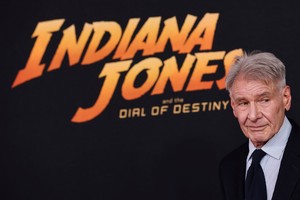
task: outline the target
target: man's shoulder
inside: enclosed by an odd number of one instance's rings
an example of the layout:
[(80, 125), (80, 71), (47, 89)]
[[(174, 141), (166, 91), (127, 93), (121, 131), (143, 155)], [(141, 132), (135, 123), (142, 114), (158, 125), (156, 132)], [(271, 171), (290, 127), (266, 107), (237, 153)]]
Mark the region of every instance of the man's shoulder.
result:
[(290, 121), (290, 122), (292, 126), (293, 131), (296, 132), (300, 132), (300, 128), (298, 123), (294, 120), (290, 118), (287, 119)]
[(232, 164), (236, 162), (242, 160), (240, 159), (245, 159), (247, 155), (249, 150), (248, 147), (248, 142), (246, 142), (241, 145), (233, 150), (229, 153), (223, 157), (220, 164), (223, 165)]
[(298, 152), (300, 153), (299, 149), (300, 141), (300, 128), (298, 124), (293, 120), (289, 118), (289, 120), (292, 126), (291, 134), (290, 134), (286, 148), (287, 149), (286, 151), (290, 152), (291, 149), (292, 151), (293, 152), (298, 149), (297, 153)]

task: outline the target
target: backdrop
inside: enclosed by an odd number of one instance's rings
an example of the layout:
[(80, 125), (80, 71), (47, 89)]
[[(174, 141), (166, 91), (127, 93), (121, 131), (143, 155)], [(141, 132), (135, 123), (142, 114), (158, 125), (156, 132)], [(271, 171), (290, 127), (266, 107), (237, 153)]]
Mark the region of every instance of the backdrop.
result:
[(0, 161), (1, 199), (60, 200), (92, 200), (139, 199), (145, 200), (188, 199), (220, 199), (218, 165), (222, 157), (245, 140), (232, 113), (227, 92), (224, 88), (224, 78), (234, 57), (245, 51), (259, 50), (272, 52), (284, 62), (287, 68), (287, 82), (291, 86), (293, 98), (292, 109), (287, 115), (300, 123), (299, 62), (299, 6), (288, 1), (245, 1), (165, 1), (161, 0), (141, 1), (98, 0), (64, 1), (13, 1), (2, 3), (0, 88), (1, 102), (1, 128)]

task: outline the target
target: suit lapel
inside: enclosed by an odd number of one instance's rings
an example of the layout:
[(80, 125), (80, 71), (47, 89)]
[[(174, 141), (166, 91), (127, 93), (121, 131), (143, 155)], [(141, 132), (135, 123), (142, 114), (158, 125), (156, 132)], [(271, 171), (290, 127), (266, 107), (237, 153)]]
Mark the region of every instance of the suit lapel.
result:
[(246, 159), (248, 152), (248, 143), (245, 143), (226, 156), (222, 161), (220, 167), (220, 176), (222, 185), (223, 194), (224, 199), (231, 200), (243, 200), (244, 198), (244, 185), (245, 177)]
[(300, 136), (299, 127), (291, 121), (293, 127), (287, 144), (281, 164), (280, 170), (278, 176), (277, 182), (275, 188), (272, 200), (281, 199), (290, 199), (290, 198), (295, 187), (300, 177)]
[(233, 173), (235, 178), (233, 186), (233, 194), (236, 194), (232, 196), (238, 197), (237, 198), (237, 199), (241, 200), (244, 199), (244, 186), (245, 178), (246, 164), (246, 160), (248, 152), (248, 143), (247, 141), (239, 150), (238, 159), (236, 159), (236, 166), (235, 171), (231, 172)]
[(246, 164), (246, 160), (248, 152), (248, 144), (245, 149), (242, 152), (239, 163), (240, 163), (238, 176), (236, 177), (238, 178), (237, 183), (238, 183), (237, 187), (238, 191), (238, 195), (239, 199), (244, 199), (244, 188), (245, 178)]

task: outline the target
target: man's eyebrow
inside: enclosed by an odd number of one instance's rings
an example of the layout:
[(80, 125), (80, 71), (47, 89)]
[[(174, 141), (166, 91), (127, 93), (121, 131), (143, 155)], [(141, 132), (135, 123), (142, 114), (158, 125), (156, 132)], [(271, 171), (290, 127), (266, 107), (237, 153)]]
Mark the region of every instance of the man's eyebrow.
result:
[(262, 92), (262, 93), (255, 96), (260, 97), (271, 96), (271, 93), (269, 92)]
[[(260, 93), (254, 96), (257, 98), (258, 97), (259, 98), (269, 96), (271, 96), (271, 92), (266, 92), (268, 91)], [(238, 96), (234, 98), (233, 99), (233, 100), (238, 101), (245, 101), (246, 100), (247, 102), (247, 98), (243, 96)]]
[(248, 100), (244, 97), (237, 97), (232, 99), (237, 102), (243, 101), (247, 101)]

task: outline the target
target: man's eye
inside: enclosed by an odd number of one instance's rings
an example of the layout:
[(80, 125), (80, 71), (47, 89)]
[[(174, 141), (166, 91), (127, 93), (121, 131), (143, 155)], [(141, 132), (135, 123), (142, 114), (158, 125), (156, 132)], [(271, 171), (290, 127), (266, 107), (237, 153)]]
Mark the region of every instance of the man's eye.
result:
[(248, 102), (239, 102), (239, 104), (237, 105), (244, 106), (248, 105)]
[(267, 98), (263, 99), (262, 99), (258, 102), (263, 103), (267, 103), (271, 100)]

